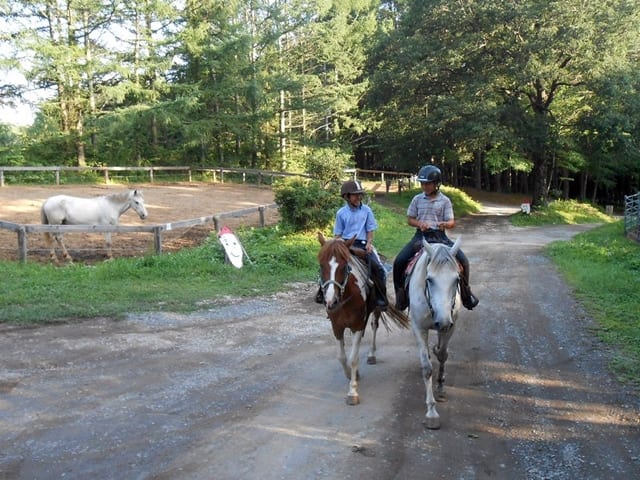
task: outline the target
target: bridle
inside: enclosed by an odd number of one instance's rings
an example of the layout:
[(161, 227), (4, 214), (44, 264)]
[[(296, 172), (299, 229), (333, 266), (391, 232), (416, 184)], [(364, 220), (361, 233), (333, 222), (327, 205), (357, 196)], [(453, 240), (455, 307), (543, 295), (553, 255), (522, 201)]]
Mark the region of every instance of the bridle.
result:
[[(429, 286), (431, 281), (427, 275), (425, 282), (425, 294), (432, 319), (434, 316), (434, 309), (431, 302), (431, 294)], [(456, 302), (457, 293), (458, 293), (460, 279), (458, 278), (455, 283), (455, 287), (453, 291), (451, 302), (451, 313), (453, 314)]]
[(328, 286), (333, 284), (339, 289), (339, 293), (338, 298), (340, 299), (343, 295), (349, 279), (351, 272), (351, 267), (347, 262), (344, 267), (344, 279), (342, 283), (338, 282), (331, 278), (326, 281), (322, 282), (321, 270), (320, 273), (318, 283), (324, 294), (326, 294), (326, 290)]

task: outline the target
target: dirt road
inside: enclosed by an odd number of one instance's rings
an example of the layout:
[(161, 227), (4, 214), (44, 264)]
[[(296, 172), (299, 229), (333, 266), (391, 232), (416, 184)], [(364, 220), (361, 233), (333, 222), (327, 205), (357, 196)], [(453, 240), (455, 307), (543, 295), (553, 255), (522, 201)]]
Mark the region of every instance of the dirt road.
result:
[(566, 239), (588, 226), (523, 229), (509, 226), (502, 208), (492, 208), (485, 214), (462, 220), (453, 234), (463, 234), (463, 247), (471, 261), (473, 286), (482, 303), (472, 312), (463, 311), (451, 345), (447, 380), (448, 402), (439, 405), (443, 429), (436, 431), (424, 429), (424, 393), (414, 341), (409, 331), (379, 332), (378, 365), (366, 365), (369, 334), (362, 345), (360, 406), (346, 406), (347, 382), (336, 360), (336, 346), (322, 308), (312, 302), (314, 284), (293, 284), (289, 293), (249, 300), (223, 299), (190, 316), (172, 313), (135, 315), (117, 323), (108, 319), (31, 329), (0, 327), (0, 478), (5, 479), (331, 479), (635, 479), (640, 471), (640, 402), (637, 395), (620, 386), (607, 370), (608, 352), (589, 331), (593, 326), (547, 259), (541, 255), (541, 246), (553, 240)]

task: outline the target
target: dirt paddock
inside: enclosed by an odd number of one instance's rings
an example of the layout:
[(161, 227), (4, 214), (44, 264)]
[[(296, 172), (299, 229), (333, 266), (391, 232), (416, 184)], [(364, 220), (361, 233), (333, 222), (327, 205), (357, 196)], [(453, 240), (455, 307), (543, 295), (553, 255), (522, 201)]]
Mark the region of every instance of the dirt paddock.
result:
[[(59, 194), (87, 197), (91, 197), (119, 192), (128, 188), (137, 188), (143, 191), (148, 217), (143, 221), (131, 210), (120, 216), (120, 225), (151, 225), (168, 223), (270, 204), (274, 202), (274, 192), (268, 187), (260, 187), (244, 184), (228, 184), (184, 183), (182, 184), (90, 185), (12, 186), (0, 187), (0, 220), (21, 224), (40, 224), (40, 206), (48, 197)], [(104, 238), (102, 234), (71, 233), (65, 235), (65, 244), (76, 261), (92, 262), (104, 259)], [(214, 230), (214, 225), (210, 223), (204, 225), (163, 232), (162, 247), (165, 253), (201, 244)], [(113, 257), (138, 256), (154, 252), (154, 242), (152, 233), (113, 234)], [(29, 234), (27, 240), (28, 252), (27, 261), (50, 261), (43, 234)], [(0, 229), (0, 260), (18, 260), (17, 234), (8, 230)], [(260, 216), (256, 213), (244, 217), (223, 219), (223, 223), (232, 227), (245, 226), (259, 226)], [(268, 225), (277, 222), (278, 216), (276, 209), (266, 209), (265, 218)]]

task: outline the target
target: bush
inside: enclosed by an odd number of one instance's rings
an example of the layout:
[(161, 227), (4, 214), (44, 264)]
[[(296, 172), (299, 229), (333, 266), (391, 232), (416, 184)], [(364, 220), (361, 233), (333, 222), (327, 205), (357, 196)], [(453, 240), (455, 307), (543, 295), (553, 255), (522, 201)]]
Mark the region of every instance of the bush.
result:
[(324, 229), (333, 221), (336, 211), (343, 203), (335, 186), (324, 188), (318, 180), (288, 179), (274, 184), (275, 201), (278, 206), (282, 224), (285, 228), (289, 228), (295, 231), (307, 231), (315, 229)]
[(314, 150), (305, 160), (306, 166), (306, 172), (319, 181), (325, 187), (333, 183), (341, 182), (340, 181), (344, 175), (344, 169), (352, 166), (351, 155), (342, 151), (338, 148), (334, 147), (327, 147)]

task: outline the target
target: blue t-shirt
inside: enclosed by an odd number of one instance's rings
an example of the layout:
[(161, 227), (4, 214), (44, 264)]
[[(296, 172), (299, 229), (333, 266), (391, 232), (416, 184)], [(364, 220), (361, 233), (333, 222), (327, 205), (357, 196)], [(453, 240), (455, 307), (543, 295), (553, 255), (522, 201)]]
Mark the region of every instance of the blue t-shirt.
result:
[(348, 203), (337, 211), (333, 232), (335, 236), (339, 236), (346, 240), (350, 239), (355, 235), (357, 240), (366, 241), (368, 232), (372, 231), (377, 229), (377, 223), (370, 207), (363, 204), (356, 208), (351, 207)]

